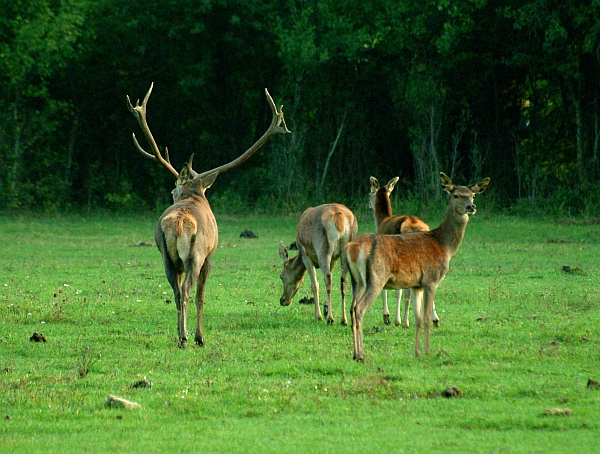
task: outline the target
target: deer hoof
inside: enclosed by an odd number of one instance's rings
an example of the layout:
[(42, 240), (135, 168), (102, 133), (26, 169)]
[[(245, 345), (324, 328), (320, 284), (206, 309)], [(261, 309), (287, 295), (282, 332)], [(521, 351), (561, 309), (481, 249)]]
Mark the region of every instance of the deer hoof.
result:
[(437, 320), (433, 320), (433, 323), (436, 328), (440, 326), (440, 323), (438, 318)]
[(328, 317), (327, 322), (328, 325), (332, 325), (334, 324), (334, 320), (333, 318), (329, 319)]
[(178, 346), (179, 348), (184, 349), (186, 348), (187, 344), (187, 339), (179, 339)]
[(343, 326), (347, 326), (348, 324), (347, 320), (341, 320), (340, 323)]
[(383, 319), (385, 325), (390, 325), (390, 319), (389, 315), (385, 315), (384, 314)]
[(205, 346), (205, 343), (203, 337), (199, 336), (198, 335), (195, 339), (195, 342), (198, 346), (203, 347)]

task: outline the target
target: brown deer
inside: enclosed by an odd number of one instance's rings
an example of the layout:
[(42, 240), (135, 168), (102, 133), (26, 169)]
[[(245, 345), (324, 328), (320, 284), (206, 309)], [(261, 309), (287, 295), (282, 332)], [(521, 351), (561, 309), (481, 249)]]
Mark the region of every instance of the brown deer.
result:
[[(378, 180), (372, 176), (370, 178), (370, 188), (369, 207), (374, 210), (375, 224), (377, 229), (377, 233), (386, 234), (403, 234), (418, 231), (429, 231), (430, 229), (428, 225), (418, 217), (406, 215), (399, 216), (392, 214), (390, 195), (399, 179), (399, 177), (395, 177), (388, 182), (384, 187), (380, 186)], [(408, 313), (410, 304), (411, 293), (410, 289), (395, 289), (396, 301), (396, 310), (395, 325), (400, 325), (405, 328), (409, 327)], [(390, 315), (387, 302), (387, 291), (383, 290), (382, 295), (383, 306), (382, 310), (384, 323), (390, 325)], [(434, 325), (439, 327), (439, 318), (436, 312), (434, 303), (432, 316)], [(404, 293), (404, 312), (401, 320), (400, 313), (402, 293)]]
[[(192, 169), (193, 154), (180, 173), (171, 166), (167, 148), (163, 157), (152, 135), (146, 119), (146, 111), (147, 103), (153, 88), (152, 83), (140, 107), (139, 99), (134, 107), (127, 96), (129, 109), (138, 121), (152, 149), (153, 154), (147, 153), (139, 144), (134, 133), (133, 138), (136, 148), (145, 156), (158, 162), (168, 170), (176, 180), (176, 188), (172, 191), (174, 204), (165, 210), (159, 219), (155, 232), (155, 241), (161, 253), (167, 278), (173, 290), (178, 313), (178, 330), (179, 346), (183, 348), (187, 345), (187, 306), (191, 291), (196, 284), (197, 329), (195, 335), (195, 343), (200, 346), (205, 345), (202, 327), (202, 316), (205, 297), (205, 288), (211, 267), (213, 254), (217, 247), (218, 239), (218, 230), (216, 221), (205, 194), (220, 173), (230, 170), (245, 161), (275, 134), (288, 133), (281, 106), (278, 110), (266, 88), (265, 93), (273, 114), (270, 126), (254, 145), (233, 161), (199, 174)], [(186, 278), (182, 282), (183, 272)]]
[[(325, 204), (315, 207), (308, 208), (301, 216), (297, 227), (296, 244), (299, 252), (294, 258), (290, 258), (286, 247), (281, 241), (279, 247), (279, 253), (283, 263), (283, 270), (280, 276), (283, 284), (283, 294), (279, 301), (282, 306), (289, 306), (303, 282), (307, 269), (311, 281), (311, 285), (315, 306), (315, 318), (320, 321), (322, 317), (319, 300), (319, 286), (316, 274), (316, 268), (320, 268), (323, 274), (326, 290), (326, 298), (324, 308), (328, 324), (332, 324), (334, 320), (331, 303), (332, 281), (332, 272), (338, 260), (342, 256), (345, 245), (356, 237), (358, 229), (358, 224), (355, 216), (346, 206), (339, 204)], [(340, 284), (342, 299), (342, 310), (341, 325), (347, 325), (345, 304), (346, 274), (342, 273)]]
[[(415, 354), (418, 358), (421, 354), (420, 341), (423, 322), (425, 335), (424, 348), (425, 354), (430, 352), (430, 329), (434, 296), (438, 286), (448, 272), (450, 260), (460, 247), (470, 215), (477, 211), (473, 201), (474, 195), (483, 192), (491, 180), (487, 178), (469, 187), (454, 185), (449, 177), (442, 173), (440, 179), (442, 188), (451, 195), (444, 221), (439, 227), (431, 231), (397, 235), (365, 234), (348, 243), (344, 251), (345, 259), (343, 263), (350, 271), (353, 290), (353, 300), (351, 308), (354, 359), (360, 362), (364, 361), (363, 331), (363, 318), (365, 313), (383, 289), (412, 288), (414, 297), (415, 327), (416, 331)], [(423, 300), (425, 306), (424, 315), (422, 311)]]

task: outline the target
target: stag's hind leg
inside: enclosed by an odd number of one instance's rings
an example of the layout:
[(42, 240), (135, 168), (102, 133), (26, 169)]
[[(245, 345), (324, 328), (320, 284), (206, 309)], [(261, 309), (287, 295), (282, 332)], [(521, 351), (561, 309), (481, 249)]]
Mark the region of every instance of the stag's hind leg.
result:
[(203, 265), (199, 272), (198, 278), (196, 298), (197, 318), (197, 328), (195, 336), (195, 343), (200, 346), (205, 346), (205, 341), (204, 341), (202, 325), (203, 314), (203, 310), (205, 299), (205, 292), (206, 284), (212, 265), (212, 254), (209, 254), (204, 261)]
[(182, 289), (182, 282), (183, 272), (178, 264), (172, 262), (169, 257), (163, 257), (166, 277), (173, 290), (178, 316), (178, 344), (180, 348), (185, 348), (187, 341), (186, 313), (187, 311), (187, 298), (184, 298), (184, 293)]

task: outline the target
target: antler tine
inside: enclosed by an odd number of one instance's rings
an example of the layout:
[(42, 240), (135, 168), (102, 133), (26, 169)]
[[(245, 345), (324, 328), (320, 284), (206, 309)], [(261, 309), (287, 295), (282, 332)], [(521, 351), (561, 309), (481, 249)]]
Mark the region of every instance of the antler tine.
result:
[(265, 93), (273, 115), (271, 123), (267, 130), (257, 141), (257, 142), (237, 158), (230, 162), (219, 167), (209, 170), (197, 175), (197, 178), (203, 178), (209, 175), (222, 173), (235, 167), (242, 163), (258, 150), (258, 149), (268, 141), (272, 135), (290, 133), (285, 123), (282, 104), (278, 110), (275, 104), (267, 89), (265, 87)]
[(269, 93), (267, 88), (265, 88), (265, 93), (273, 114), (273, 117), (271, 125), (276, 121), (276, 127), (279, 127), (283, 122), (283, 128), (279, 128), (282, 130), (278, 130), (277, 133), (290, 133), (285, 122), (283, 114), (283, 105), (281, 105), (279, 111), (278, 111), (276, 106), (270, 94)]
[(133, 140), (136, 147), (144, 156), (155, 161), (157, 161), (164, 167), (176, 178), (180, 175), (179, 174), (170, 163), (170, 161), (167, 149), (165, 147), (165, 153), (166, 159), (162, 157), (159, 149), (152, 135), (146, 119), (146, 109), (147, 103), (153, 88), (153, 81), (140, 107), (139, 100), (138, 98), (135, 106), (133, 106), (128, 95), (127, 94), (128, 107), (130, 111), (138, 121), (146, 138), (155, 154), (152, 154), (145, 151), (140, 145), (134, 133), (133, 134)]

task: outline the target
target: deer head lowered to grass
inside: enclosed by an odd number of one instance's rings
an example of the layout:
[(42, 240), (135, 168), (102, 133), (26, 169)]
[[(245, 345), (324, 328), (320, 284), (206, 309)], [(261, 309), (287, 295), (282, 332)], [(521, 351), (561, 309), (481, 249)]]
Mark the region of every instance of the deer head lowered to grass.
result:
[(205, 286), (211, 267), (213, 254), (217, 247), (218, 239), (218, 230), (216, 221), (205, 194), (206, 190), (212, 185), (218, 175), (239, 165), (251, 156), (275, 134), (289, 133), (284, 120), (282, 105), (278, 110), (266, 88), (265, 92), (272, 112), (272, 121), (266, 132), (249, 149), (232, 161), (219, 167), (200, 173), (195, 172), (192, 167), (193, 154), (180, 173), (171, 165), (167, 148), (164, 159), (147, 125), (146, 112), (147, 103), (153, 88), (152, 84), (140, 106), (139, 99), (134, 107), (127, 95), (129, 109), (138, 121), (152, 149), (152, 154), (145, 151), (139, 144), (134, 133), (133, 138), (136, 148), (146, 157), (158, 162), (170, 172), (176, 180), (176, 186), (172, 192), (174, 204), (165, 210), (159, 219), (155, 232), (155, 241), (161, 253), (167, 278), (173, 290), (178, 313), (178, 330), (179, 346), (183, 348), (187, 342), (187, 305), (193, 287), (197, 284), (196, 302), (197, 312), (197, 328), (195, 336), (195, 343), (201, 346), (205, 345), (202, 327), (202, 316), (205, 297)]
[[(415, 354), (418, 358), (421, 354), (420, 346), (421, 328), (425, 323), (425, 336), (424, 349), (427, 354), (430, 350), (430, 329), (434, 296), (438, 286), (447, 273), (450, 260), (460, 247), (470, 215), (474, 214), (476, 210), (473, 200), (475, 194), (483, 192), (491, 180), (487, 178), (469, 187), (454, 185), (449, 177), (441, 172), (440, 179), (442, 188), (451, 195), (444, 222), (433, 231), (396, 235), (368, 234), (362, 235), (346, 245), (343, 264), (350, 270), (353, 290), (353, 300), (351, 310), (354, 359), (358, 361), (364, 361), (363, 330), (363, 318), (365, 313), (383, 289), (411, 288), (414, 295), (415, 327), (416, 331)], [(422, 311), (423, 299), (425, 307), (424, 315)]]
[[(370, 188), (369, 207), (373, 209), (377, 233), (386, 234), (402, 234), (419, 231), (429, 231), (430, 229), (426, 223), (416, 216), (404, 215), (393, 215), (390, 196), (400, 177), (395, 177), (388, 182), (385, 186), (380, 186), (378, 180), (372, 176), (370, 178)], [(401, 325), (404, 329), (409, 327), (408, 313), (410, 304), (411, 289), (395, 289), (396, 301), (396, 308), (395, 325)], [(383, 305), (382, 310), (384, 323), (390, 325), (390, 316), (387, 301), (387, 290), (382, 290), (382, 299)], [(433, 304), (432, 317), (435, 326), (439, 326), (439, 318), (435, 309), (435, 304)], [(401, 299), (404, 290), (404, 315), (400, 318)]]

